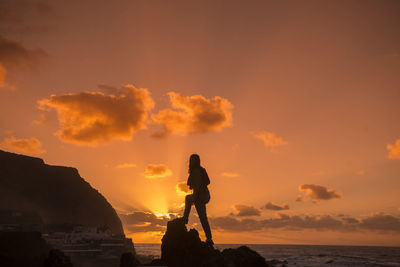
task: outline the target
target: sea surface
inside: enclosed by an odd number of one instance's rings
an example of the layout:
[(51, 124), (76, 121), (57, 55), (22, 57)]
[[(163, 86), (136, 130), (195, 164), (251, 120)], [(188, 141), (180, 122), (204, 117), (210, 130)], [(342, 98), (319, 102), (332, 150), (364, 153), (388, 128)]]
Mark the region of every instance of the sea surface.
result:
[[(400, 247), (384, 247), (362, 246), (340, 246), (318, 245), (284, 245), (250, 244), (243, 244), (253, 249), (268, 260), (266, 261), (275, 260), (280, 263), (275, 266), (282, 266), (283, 263), (286, 266), (396, 266), (400, 267)], [(159, 259), (161, 252), (161, 244), (151, 244), (135, 243), (135, 246), (137, 254), (152, 256)], [(228, 248), (235, 248), (241, 246), (240, 244), (216, 244), (215, 247), (221, 250)]]

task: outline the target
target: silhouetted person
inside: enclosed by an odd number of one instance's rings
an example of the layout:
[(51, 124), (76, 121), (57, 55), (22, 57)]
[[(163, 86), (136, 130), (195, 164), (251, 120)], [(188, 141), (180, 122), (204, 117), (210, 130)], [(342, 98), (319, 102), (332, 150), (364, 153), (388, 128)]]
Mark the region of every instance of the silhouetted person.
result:
[(210, 195), (209, 191), (207, 187), (210, 183), (208, 175), (206, 171), (200, 164), (200, 157), (196, 154), (191, 154), (189, 162), (189, 175), (187, 183), (190, 189), (193, 189), (193, 194), (186, 196), (185, 203), (185, 209), (183, 219), (187, 225), (192, 204), (194, 204), (196, 209), (204, 231), (206, 236), (206, 243), (212, 246), (214, 244), (212, 240), (211, 230), (209, 224), (207, 217), (206, 210), (206, 205), (210, 199)]

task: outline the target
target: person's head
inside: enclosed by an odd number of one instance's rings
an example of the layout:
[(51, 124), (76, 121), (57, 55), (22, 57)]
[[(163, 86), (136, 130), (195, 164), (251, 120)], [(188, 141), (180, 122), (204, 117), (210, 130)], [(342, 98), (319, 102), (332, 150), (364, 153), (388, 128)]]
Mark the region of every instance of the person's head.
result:
[(200, 167), (200, 158), (198, 154), (193, 154), (190, 156), (189, 163), (189, 173), (191, 173), (191, 171), (195, 169)]

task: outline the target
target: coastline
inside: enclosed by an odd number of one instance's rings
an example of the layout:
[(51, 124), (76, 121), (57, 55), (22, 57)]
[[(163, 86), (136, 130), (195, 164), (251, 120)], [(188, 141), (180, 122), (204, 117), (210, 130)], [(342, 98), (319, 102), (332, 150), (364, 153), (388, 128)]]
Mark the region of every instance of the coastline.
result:
[[(299, 266), (363, 266), (399, 266), (400, 258), (400, 247), (368, 246), (351, 246), (329, 245), (294, 245), (272, 244), (215, 244), (215, 247), (221, 250), (227, 248), (234, 248), (245, 245), (256, 251), (267, 260), (271, 262), (273, 266), (285, 264), (288, 266), (294, 265)], [(161, 254), (161, 243), (135, 243), (136, 253), (144, 260), (159, 258)]]

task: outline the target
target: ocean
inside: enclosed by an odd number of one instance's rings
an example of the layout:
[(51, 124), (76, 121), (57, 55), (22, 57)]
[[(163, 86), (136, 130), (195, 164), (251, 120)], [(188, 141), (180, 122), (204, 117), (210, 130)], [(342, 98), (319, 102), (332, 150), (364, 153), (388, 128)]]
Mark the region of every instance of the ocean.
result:
[[(400, 247), (384, 247), (362, 246), (341, 246), (319, 245), (279, 245), (257, 244), (243, 244), (255, 250), (269, 261), (274, 259), (280, 262), (277, 266), (284, 264), (287, 266), (300, 266), (304, 267), (309, 266), (361, 266), (365, 267), (372, 266), (395, 266), (400, 267)], [(136, 253), (142, 255), (153, 256), (159, 259), (161, 252), (161, 244), (151, 244), (135, 243)], [(216, 244), (215, 247), (221, 250), (228, 248), (233, 248), (241, 246), (240, 244)]]

